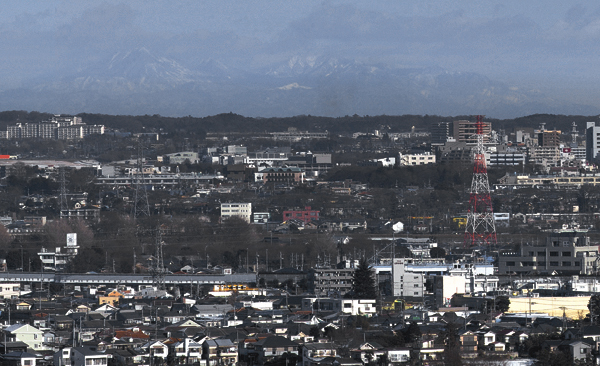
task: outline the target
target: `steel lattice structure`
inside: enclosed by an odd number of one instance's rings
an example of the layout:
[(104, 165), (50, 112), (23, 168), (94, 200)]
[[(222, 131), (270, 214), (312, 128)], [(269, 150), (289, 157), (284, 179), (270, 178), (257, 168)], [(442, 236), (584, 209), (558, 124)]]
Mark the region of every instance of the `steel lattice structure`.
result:
[(496, 244), (497, 239), (488, 179), (485, 155), (483, 126), (484, 128), (483, 116), (477, 116), (476, 129), (477, 144), (474, 153), (474, 166), (472, 183), (470, 192), (469, 207), (467, 215), (467, 221), (464, 238), (464, 247)]
[(139, 141), (138, 142), (137, 171), (133, 179), (135, 188), (134, 205), (132, 210), (133, 218), (135, 219), (142, 216), (150, 217), (150, 212), (146, 182), (143, 167), (144, 159), (142, 143), (143, 142)]
[(67, 194), (65, 172), (65, 167), (60, 167), (59, 170), (60, 192), (60, 217), (68, 217), (68, 208)]
[(155, 261), (151, 270), (153, 281), (153, 285), (156, 286), (157, 290), (165, 290), (165, 273), (166, 273), (164, 265), (163, 248), (164, 243), (162, 239), (161, 230), (160, 226), (156, 228), (155, 245)]

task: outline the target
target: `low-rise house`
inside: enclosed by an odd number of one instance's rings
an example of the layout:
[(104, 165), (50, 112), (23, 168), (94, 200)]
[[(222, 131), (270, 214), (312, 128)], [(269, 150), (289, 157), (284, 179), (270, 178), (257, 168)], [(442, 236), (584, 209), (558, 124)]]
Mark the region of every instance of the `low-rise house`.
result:
[(125, 365), (129, 365), (144, 364), (144, 355), (143, 353), (131, 348), (126, 348), (124, 349), (110, 349), (106, 351), (106, 354), (110, 356), (114, 360), (116, 364)]
[(371, 361), (376, 360), (382, 356), (386, 354), (383, 346), (376, 342), (372, 341), (370, 342), (366, 342), (360, 345), (356, 348), (350, 351), (350, 355), (353, 359), (360, 360), (366, 364)]
[(155, 342), (150, 342), (145, 344), (142, 348), (143, 350), (147, 351), (149, 357), (153, 359), (160, 358), (164, 360), (166, 360), (167, 357), (169, 352), (168, 347), (167, 345), (160, 341), (153, 341)]
[(444, 348), (440, 347), (436, 348), (424, 348), (419, 350), (419, 358), (423, 361), (434, 361), (443, 359)]
[(595, 341), (600, 341), (600, 326), (590, 325), (592, 326), (584, 326), (580, 328), (571, 328), (567, 329), (564, 333), (564, 339), (569, 340), (590, 338)]
[(478, 346), (481, 347), (486, 347), (491, 344), (495, 342), (496, 342), (496, 333), (490, 330), (483, 330), (485, 331), (480, 331), (476, 332), (478, 339)]
[(44, 333), (43, 331), (28, 324), (15, 324), (3, 329), (6, 335), (8, 340), (16, 341), (20, 341), (26, 343), (28, 347), (36, 351), (50, 350), (43, 342), (44, 338)]
[(107, 365), (109, 358), (111, 358), (110, 354), (99, 352), (90, 347), (66, 347), (54, 354), (54, 365), (88, 366), (89, 365)]
[(473, 353), (478, 351), (478, 339), (476, 334), (469, 330), (459, 332), (460, 342), (461, 348), (461, 352), (466, 353)]
[(335, 345), (331, 343), (307, 343), (302, 346), (302, 366), (313, 366), (321, 364), (325, 358), (332, 357), (337, 357), (337, 351)]
[(115, 307), (124, 296), (124, 295), (115, 289), (110, 292), (104, 296), (98, 296), (98, 300), (100, 305), (107, 304), (112, 305), (110, 306)]
[(207, 364), (211, 366), (218, 365), (233, 365), (237, 363), (238, 359), (238, 347), (230, 339), (215, 339), (204, 341), (202, 345), (203, 357), (207, 362)]
[(262, 365), (266, 362), (274, 360), (286, 354), (290, 354), (299, 355), (299, 346), (297, 343), (280, 336), (272, 336), (260, 340), (254, 343), (254, 352), (257, 362)]
[(410, 361), (411, 355), (411, 349), (409, 348), (396, 348), (394, 349), (389, 349), (385, 352), (387, 352), (387, 359), (389, 363), (405, 363)]
[(3, 366), (16, 366), (35, 365), (42, 361), (43, 357), (40, 355), (22, 351), (13, 351), (8, 353), (0, 355), (0, 361)]
[(584, 340), (579, 339), (579, 340), (568, 341), (564, 341), (558, 348), (561, 350), (566, 351), (572, 358), (574, 362), (580, 361), (581, 360), (585, 361), (591, 354), (596, 344), (593, 341), (584, 339)]
[(198, 362), (201, 360), (203, 345), (189, 338), (186, 338), (182, 340), (173, 344), (172, 347), (172, 351), (176, 358), (183, 361), (187, 363), (193, 363)]
[(308, 311), (309, 310), (315, 309), (319, 311), (324, 311), (339, 312), (348, 315), (354, 315), (371, 316), (376, 313), (376, 299), (347, 299), (325, 298), (310, 297), (302, 299), (302, 310)]

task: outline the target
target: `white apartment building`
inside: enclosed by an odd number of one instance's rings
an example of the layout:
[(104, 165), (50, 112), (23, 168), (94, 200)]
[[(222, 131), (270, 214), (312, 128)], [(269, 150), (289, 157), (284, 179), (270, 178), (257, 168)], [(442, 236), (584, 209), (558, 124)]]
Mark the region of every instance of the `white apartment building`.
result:
[(230, 217), (236, 216), (241, 218), (250, 224), (252, 212), (252, 203), (221, 203), (221, 221)]
[(0, 282), (0, 299), (15, 299), (19, 298), (22, 294), (21, 290), (20, 283), (16, 282)]
[(424, 275), (421, 273), (414, 272), (408, 269), (407, 266), (412, 259), (404, 258), (394, 258), (392, 265), (392, 296), (422, 297), (424, 289)]
[(436, 156), (430, 153), (418, 154), (405, 154), (399, 153), (399, 166), (410, 166), (419, 165), (432, 164), (436, 163)]
[(74, 139), (80, 139), (92, 134), (104, 134), (106, 128), (102, 125), (86, 125), (82, 123), (81, 117), (65, 116), (56, 115), (50, 121), (43, 121), (35, 123), (17, 123), (14, 125), (7, 126), (7, 131), (4, 137), (8, 139), (33, 138), (69, 140)]
[(309, 311), (314, 310), (332, 312), (340, 312), (349, 315), (355, 315), (371, 316), (376, 314), (376, 299), (356, 299), (334, 298), (306, 297), (302, 299), (302, 311)]
[(61, 271), (65, 269), (69, 261), (75, 257), (78, 253), (79, 246), (77, 244), (77, 237), (76, 233), (69, 233), (67, 236), (67, 244), (64, 248), (67, 249), (63, 252), (61, 247), (56, 247), (54, 251), (50, 251), (44, 248), (38, 254), (45, 270), (56, 271)]

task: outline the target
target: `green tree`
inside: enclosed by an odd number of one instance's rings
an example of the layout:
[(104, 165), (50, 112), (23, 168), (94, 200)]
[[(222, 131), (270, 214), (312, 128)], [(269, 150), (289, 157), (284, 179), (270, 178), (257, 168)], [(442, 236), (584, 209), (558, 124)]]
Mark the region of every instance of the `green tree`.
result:
[(435, 247), (430, 249), (430, 254), (432, 258), (445, 258), (446, 254), (446, 252), (443, 248), (439, 247)]
[(599, 318), (600, 320), (600, 294), (595, 294), (590, 297), (590, 299), (588, 303), (588, 308), (590, 312), (590, 316), (591, 324), (598, 324), (600, 323)]
[(462, 359), (460, 353), (460, 338), (458, 334), (459, 326), (455, 322), (451, 321), (447, 324), (445, 329), (440, 335), (444, 341), (444, 365), (451, 366), (463, 366)]
[(504, 313), (509, 310), (510, 306), (510, 298), (507, 296), (498, 296), (495, 300), (495, 309), (500, 312)]
[(412, 321), (407, 328), (406, 328), (402, 331), (404, 340), (407, 342), (414, 342), (419, 340), (422, 334), (420, 328), (416, 322)]
[(353, 279), (352, 289), (353, 297), (361, 299), (373, 299), (377, 297), (375, 282), (373, 276), (373, 272), (365, 259), (363, 257), (360, 261), (358, 266), (354, 272)]

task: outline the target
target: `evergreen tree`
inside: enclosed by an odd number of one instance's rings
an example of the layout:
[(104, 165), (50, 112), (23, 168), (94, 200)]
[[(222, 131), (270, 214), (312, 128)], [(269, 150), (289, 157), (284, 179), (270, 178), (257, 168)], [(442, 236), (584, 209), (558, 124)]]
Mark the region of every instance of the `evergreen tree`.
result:
[(355, 271), (353, 277), (353, 283), (352, 290), (354, 298), (363, 299), (375, 299), (377, 295), (376, 287), (373, 275), (373, 272), (365, 259), (361, 259), (358, 266)]
[(590, 319), (590, 323), (594, 325), (600, 323), (600, 295), (596, 294), (591, 296), (588, 305)]

